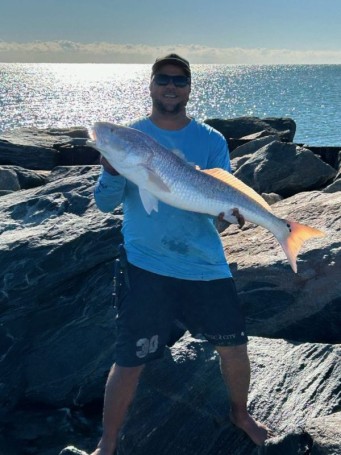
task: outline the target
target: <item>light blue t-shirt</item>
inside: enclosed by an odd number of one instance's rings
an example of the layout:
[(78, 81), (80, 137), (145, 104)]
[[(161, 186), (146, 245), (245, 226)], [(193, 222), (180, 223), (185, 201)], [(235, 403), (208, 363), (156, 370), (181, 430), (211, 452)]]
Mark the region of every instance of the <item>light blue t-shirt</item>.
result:
[[(122, 230), (128, 261), (138, 267), (162, 275), (191, 280), (210, 280), (231, 277), (231, 273), (225, 257), (221, 241), (211, 216), (178, 209), (159, 201), (158, 213), (153, 211), (149, 216), (142, 204), (137, 186), (122, 176), (112, 176), (103, 169), (94, 191), (96, 203), (100, 210), (107, 213), (123, 202), (124, 217)], [(188, 161), (197, 165), (202, 169), (219, 167), (230, 171), (230, 164), (227, 144), (223, 136), (208, 125), (191, 120), (189, 124), (182, 129), (174, 131), (159, 129), (148, 117), (132, 122), (129, 126), (146, 133), (170, 151), (175, 150), (180, 151)]]

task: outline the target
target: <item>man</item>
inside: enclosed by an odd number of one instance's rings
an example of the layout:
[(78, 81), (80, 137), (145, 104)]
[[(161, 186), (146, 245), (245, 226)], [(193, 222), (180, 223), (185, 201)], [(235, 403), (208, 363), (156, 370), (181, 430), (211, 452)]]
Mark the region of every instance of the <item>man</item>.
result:
[[(109, 374), (105, 390), (103, 420), (103, 434), (97, 448), (91, 455), (114, 455), (117, 443), (117, 437), (135, 392), (139, 377), (146, 363), (162, 356), (164, 348), (170, 339), (173, 320), (178, 320), (194, 334), (201, 333), (216, 349), (220, 356), (222, 374), (229, 392), (231, 421), (238, 427), (244, 430), (257, 445), (261, 445), (267, 437), (267, 428), (253, 419), (247, 412), (247, 400), (250, 377), (250, 368), (247, 350), (244, 320), (241, 314), (235, 287), (213, 219), (206, 215), (180, 210), (160, 202), (158, 211), (148, 215), (144, 209), (136, 186), (117, 173), (103, 157), (103, 169), (94, 193), (97, 206), (104, 212), (112, 211), (122, 201), (124, 209), (123, 233), (125, 250), (127, 257), (126, 280), (121, 286), (117, 313), (117, 342), (116, 361)], [(128, 125), (150, 135), (168, 149), (180, 151), (188, 161), (194, 163), (203, 169), (219, 167), (230, 171), (230, 165), (226, 141), (222, 135), (207, 125), (198, 123), (187, 115), (186, 108), (191, 90), (191, 72), (189, 62), (175, 53), (155, 60), (150, 83), (150, 94), (152, 101), (152, 113), (147, 117), (136, 121)]]

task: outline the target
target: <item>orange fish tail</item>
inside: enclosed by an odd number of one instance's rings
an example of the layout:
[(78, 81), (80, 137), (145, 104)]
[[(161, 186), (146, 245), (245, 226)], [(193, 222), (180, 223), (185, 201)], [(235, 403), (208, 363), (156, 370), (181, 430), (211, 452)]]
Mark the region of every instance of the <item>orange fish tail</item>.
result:
[(297, 273), (297, 268), (296, 259), (299, 252), (301, 248), (303, 243), (307, 240), (314, 237), (321, 237), (325, 235), (322, 231), (293, 221), (284, 220), (288, 227), (288, 235), (284, 240), (280, 240), (280, 243), (283, 249), (294, 272)]

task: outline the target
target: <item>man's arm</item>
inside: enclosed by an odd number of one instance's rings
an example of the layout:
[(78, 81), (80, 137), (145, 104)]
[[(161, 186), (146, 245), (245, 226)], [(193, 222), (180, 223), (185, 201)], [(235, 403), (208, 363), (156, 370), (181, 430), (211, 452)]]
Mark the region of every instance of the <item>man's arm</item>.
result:
[(96, 184), (94, 191), (94, 196), (96, 204), (99, 209), (104, 212), (110, 212), (114, 210), (123, 200), (125, 187), (126, 183), (126, 179), (117, 172), (108, 162), (104, 157), (101, 157), (100, 162), (102, 166), (102, 171)]

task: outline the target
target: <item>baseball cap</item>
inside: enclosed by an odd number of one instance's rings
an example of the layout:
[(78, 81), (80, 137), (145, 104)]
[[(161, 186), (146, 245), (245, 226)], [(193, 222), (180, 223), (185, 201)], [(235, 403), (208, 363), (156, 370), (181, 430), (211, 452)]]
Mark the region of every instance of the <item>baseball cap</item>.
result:
[(152, 67), (152, 74), (155, 74), (158, 70), (158, 69), (164, 65), (169, 64), (176, 65), (182, 68), (187, 76), (189, 77), (191, 76), (191, 72), (189, 62), (185, 59), (177, 54), (173, 53), (172, 53), (165, 56), (157, 58), (154, 63)]

